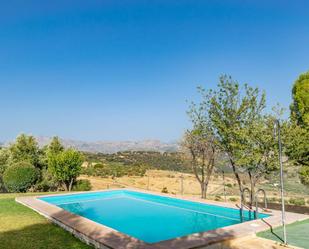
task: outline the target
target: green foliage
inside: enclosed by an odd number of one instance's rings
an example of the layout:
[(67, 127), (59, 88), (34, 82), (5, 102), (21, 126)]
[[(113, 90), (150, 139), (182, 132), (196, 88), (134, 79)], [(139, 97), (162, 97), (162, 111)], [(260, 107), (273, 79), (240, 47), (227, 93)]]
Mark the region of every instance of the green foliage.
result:
[(28, 162), (18, 162), (20, 163), (15, 163), (15, 164), (8, 167), (4, 173), (3, 177), (3, 181), (6, 188), (9, 192), (25, 192), (31, 187), (34, 185), (38, 178), (38, 173), (37, 169)]
[(35, 192), (36, 191), (43, 192), (52, 191), (56, 191), (58, 187), (58, 183), (57, 181), (51, 174), (47, 169), (43, 168), (41, 171), (41, 177), (38, 181), (33, 188)]
[(125, 152), (120, 152), (112, 154), (108, 154), (98, 153), (97, 154), (91, 153), (84, 153), (86, 157), (86, 161), (90, 162), (107, 164), (114, 163), (120, 163), (125, 166), (143, 165), (144, 167), (148, 169), (169, 170), (174, 171), (189, 172), (190, 168), (188, 167), (187, 163), (183, 158), (182, 153), (174, 152), (166, 152), (164, 153), (148, 151), (123, 151)]
[(10, 156), (10, 163), (15, 163), (23, 161), (27, 161), (28, 162), (32, 165), (37, 168), (41, 168), (42, 166), (40, 163), (39, 150), (38, 145), (34, 137), (32, 136), (28, 136), (24, 134), (21, 134), (21, 135), (17, 137), (15, 143), (14, 143), (9, 146)]
[(74, 182), (79, 175), (81, 171), (81, 166), (83, 162), (83, 158), (82, 154), (77, 151), (73, 149), (68, 149), (58, 153), (49, 153), (48, 156), (48, 169), (58, 182), (62, 184), (66, 191), (71, 191)]
[(91, 176), (112, 177), (121, 177), (126, 175), (129, 176), (144, 176), (146, 172), (146, 167), (142, 165), (126, 165), (122, 163), (118, 162), (109, 162), (102, 164), (103, 163), (98, 163), (92, 166), (92, 165), (82, 169), (82, 173)]
[(230, 77), (226, 76), (222, 76), (218, 85), (218, 90), (214, 93), (211, 101), (212, 105), (211, 104), (210, 116), (215, 129), (216, 129), (221, 148), (228, 154), (232, 164), (236, 165), (237, 161), (242, 158), (244, 149), (248, 135), (248, 129), (252, 126), (254, 121), (260, 116), (262, 111), (265, 107), (265, 94), (260, 92), (258, 88), (252, 88), (246, 84), (242, 87)]
[(309, 167), (308, 165), (306, 166), (302, 166), (299, 173), (300, 175), (300, 179), (303, 184), (308, 185), (309, 185)]
[(90, 181), (86, 179), (81, 179), (83, 180), (77, 180), (72, 189), (74, 191), (90, 191), (92, 187)]
[(305, 204), (305, 199), (303, 198), (290, 198), (289, 200), (289, 204), (299, 206), (304, 206)]
[(8, 161), (10, 156), (9, 150), (5, 148), (1, 148), (0, 151), (0, 176), (3, 175), (4, 172), (8, 165)]
[(299, 77), (295, 82), (293, 86), (292, 92), (293, 102), (291, 106), (291, 117), (293, 121), (296, 121), (297, 125), (304, 126), (309, 126), (309, 71), (305, 73), (300, 75)]
[(191, 104), (188, 112), (192, 125), (192, 129), (186, 132), (182, 143), (182, 147), (190, 159), (192, 167), (193, 172), (201, 187), (201, 192), (202, 198), (206, 198), (208, 184), (211, 176), (213, 172), (215, 165), (215, 160), (217, 156), (218, 148), (218, 143), (209, 114), (211, 108), (212, 92), (210, 91), (206, 92), (203, 88), (199, 87), (199, 91), (202, 96), (202, 101), (197, 104), (193, 102)]
[(230, 196), (229, 201), (234, 202), (238, 201), (238, 198), (232, 197), (231, 198)]
[(3, 148), (1, 148), (0, 151), (0, 192), (6, 192), (6, 190), (5, 186), (3, 182), (3, 175), (5, 171), (8, 166), (9, 155), (9, 151), (7, 149)]
[[(206, 123), (211, 129), (216, 136), (217, 143), (222, 151), (226, 154), (234, 172), (240, 191), (242, 188), (242, 183), (239, 175), (239, 171), (253, 171), (260, 167), (261, 162), (264, 157), (263, 153), (266, 145), (270, 140), (269, 131), (266, 136), (258, 137), (256, 136), (263, 133), (269, 128), (263, 122), (262, 112), (265, 107), (265, 94), (260, 92), (259, 88), (253, 88), (245, 84), (241, 86), (229, 76), (224, 75), (219, 78), (219, 83), (216, 90), (200, 90), (203, 99), (199, 107), (195, 108), (196, 120), (202, 120), (202, 123)], [(250, 157), (245, 157), (246, 153), (250, 153)]]
[(48, 153), (52, 153), (57, 154), (64, 151), (64, 148), (62, 144), (61, 143), (60, 139), (56, 136), (54, 137), (53, 137), (49, 145), (48, 146)]
[(293, 86), (292, 94), (293, 98), (293, 102), (291, 106), (291, 122), (288, 128), (288, 135), (286, 141), (286, 152), (290, 159), (302, 166), (300, 172), (300, 178), (303, 184), (309, 185), (309, 120), (309, 71), (299, 76)]

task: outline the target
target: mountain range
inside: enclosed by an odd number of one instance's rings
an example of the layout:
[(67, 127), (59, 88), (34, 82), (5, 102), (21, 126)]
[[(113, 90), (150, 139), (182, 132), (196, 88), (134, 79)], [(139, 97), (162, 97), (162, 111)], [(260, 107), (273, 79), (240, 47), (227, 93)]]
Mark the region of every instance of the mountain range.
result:
[[(176, 142), (163, 142), (159, 140), (150, 139), (137, 141), (102, 141), (90, 142), (68, 139), (59, 138), (65, 147), (73, 147), (81, 151), (97, 153), (115, 153), (121, 151), (148, 151), (169, 152), (173, 152), (179, 150), (179, 144)], [(40, 147), (47, 145), (51, 141), (52, 137), (41, 136), (37, 136), (36, 139)]]

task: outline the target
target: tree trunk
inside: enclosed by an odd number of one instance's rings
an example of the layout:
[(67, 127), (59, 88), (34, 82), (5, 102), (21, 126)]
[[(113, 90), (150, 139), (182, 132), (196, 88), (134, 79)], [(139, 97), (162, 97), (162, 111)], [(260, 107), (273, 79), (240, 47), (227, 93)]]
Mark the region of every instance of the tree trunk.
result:
[(71, 191), (74, 180), (73, 177), (70, 181), (69, 186), (69, 191)]
[(231, 158), (230, 161), (232, 166), (233, 172), (236, 178), (238, 184), (240, 195), (241, 197), (242, 195), (242, 185), (241, 180), (237, 171), (236, 172), (236, 167), (234, 162)]
[(201, 197), (202, 199), (206, 199), (207, 192), (208, 182), (206, 183), (205, 181), (204, 183), (202, 182), (200, 183), (201, 189)]
[(255, 197), (254, 199), (255, 191), (255, 186), (253, 177), (250, 171), (248, 172), (251, 186), (250, 195), (250, 206), (251, 210), (253, 205), (254, 205)]
[(67, 190), (68, 192), (68, 186), (66, 182), (64, 180), (63, 184), (62, 184), (66, 192)]

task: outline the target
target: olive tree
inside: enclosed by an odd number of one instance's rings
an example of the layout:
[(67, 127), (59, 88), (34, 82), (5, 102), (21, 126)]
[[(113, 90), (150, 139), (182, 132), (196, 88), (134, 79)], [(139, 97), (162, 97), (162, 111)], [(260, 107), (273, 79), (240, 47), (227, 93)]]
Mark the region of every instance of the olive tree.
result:
[(225, 152), (228, 157), (229, 161), (234, 173), (241, 194), (243, 189), (239, 171), (243, 170), (243, 164), (241, 161), (247, 147), (246, 145), (248, 137), (248, 128), (252, 127), (254, 122), (256, 121), (265, 107), (265, 94), (260, 92), (259, 88), (253, 88), (246, 84), (241, 86), (229, 76), (224, 75), (220, 77), (217, 90), (212, 94), (211, 105), (209, 112), (211, 122), (216, 132), (221, 150)]
[(278, 169), (278, 150), (276, 141), (273, 136), (274, 132), (273, 128), (275, 118), (270, 115), (260, 115), (252, 122), (247, 126), (243, 129), (245, 140), (243, 145), (243, 151), (237, 161), (238, 164), (242, 169), (244, 173), (247, 173), (250, 180), (250, 206), (251, 208), (254, 202), (255, 191), (256, 185), (261, 178), (272, 173), (273, 172)]
[(192, 129), (187, 131), (185, 134), (182, 145), (190, 159), (193, 172), (200, 185), (201, 189), (201, 197), (206, 198), (209, 181), (214, 169), (215, 165), (215, 160), (218, 150), (216, 138), (209, 117), (208, 113), (210, 106), (210, 100), (211, 94), (210, 94), (200, 87), (199, 91), (203, 97), (201, 103), (191, 103), (188, 113), (192, 124)]

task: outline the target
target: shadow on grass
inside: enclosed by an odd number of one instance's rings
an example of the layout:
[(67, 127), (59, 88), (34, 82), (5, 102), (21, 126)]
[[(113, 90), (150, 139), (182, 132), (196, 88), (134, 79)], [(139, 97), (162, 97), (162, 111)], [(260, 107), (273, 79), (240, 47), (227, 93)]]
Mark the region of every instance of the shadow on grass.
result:
[(269, 225), (270, 231), (271, 233), (283, 243), (284, 243), (284, 242), (283, 238), (279, 236), (279, 235), (275, 233), (272, 226), (268, 222), (263, 219), (261, 219), (268, 227)]
[[(225, 248), (229, 248), (230, 241), (228, 240), (235, 238), (234, 232), (220, 229), (209, 231), (206, 236), (202, 233), (197, 233), (186, 237), (182, 237), (153, 244), (149, 244), (129, 236), (111, 230), (103, 231), (100, 226), (93, 226), (80, 221), (79, 217), (66, 211), (63, 211), (53, 214), (53, 217), (57, 217), (58, 221), (55, 221), (59, 224), (44, 223), (40, 223), (14, 230), (6, 231), (0, 233), (0, 248), (7, 249), (79, 249), (88, 249), (93, 248), (73, 237), (75, 236), (84, 241), (91, 239), (91, 244), (98, 248), (103, 245), (109, 248), (126, 249), (160, 249), (167, 248), (171, 249), (175, 248), (201, 248), (202, 246), (211, 245), (223, 241), (224, 237)], [(58, 222), (60, 219), (66, 224), (65, 229), (69, 231), (70, 233), (64, 231), (62, 227), (64, 226)]]
[(85, 244), (78, 240), (69, 233), (65, 231), (61, 228), (53, 224), (43, 222), (18, 229), (0, 232), (0, 248), (3, 249), (63, 249), (90, 249), (93, 248)]

